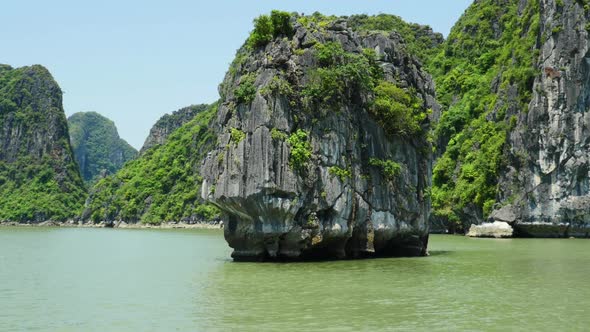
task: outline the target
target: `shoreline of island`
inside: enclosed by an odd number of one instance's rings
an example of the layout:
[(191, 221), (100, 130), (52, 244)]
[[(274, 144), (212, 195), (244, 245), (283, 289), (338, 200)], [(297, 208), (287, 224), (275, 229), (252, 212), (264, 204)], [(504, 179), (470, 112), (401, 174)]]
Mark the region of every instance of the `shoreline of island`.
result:
[(64, 222), (48, 221), (37, 223), (25, 223), (2, 221), (0, 223), (0, 227), (53, 227), (76, 228), (106, 228), (129, 229), (208, 229), (223, 230), (223, 222), (211, 223), (196, 223), (174, 222), (168, 222), (157, 224), (136, 223), (116, 222), (85, 223), (81, 223), (76, 221), (68, 221)]

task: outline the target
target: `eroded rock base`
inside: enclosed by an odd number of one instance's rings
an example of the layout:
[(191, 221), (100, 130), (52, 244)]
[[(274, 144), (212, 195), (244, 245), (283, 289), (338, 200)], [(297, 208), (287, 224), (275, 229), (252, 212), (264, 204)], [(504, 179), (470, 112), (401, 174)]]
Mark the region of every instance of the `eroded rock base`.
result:
[(293, 230), (287, 233), (279, 233), (259, 235), (252, 233), (237, 234), (232, 232), (228, 226), (225, 230), (225, 237), (229, 244), (234, 250), (231, 256), (234, 261), (247, 262), (315, 261), (322, 260), (362, 259), (388, 257), (414, 257), (427, 256), (428, 235), (408, 234), (396, 236), (385, 241), (371, 242), (364, 238), (339, 236), (329, 237), (319, 234), (317, 230), (303, 229)]

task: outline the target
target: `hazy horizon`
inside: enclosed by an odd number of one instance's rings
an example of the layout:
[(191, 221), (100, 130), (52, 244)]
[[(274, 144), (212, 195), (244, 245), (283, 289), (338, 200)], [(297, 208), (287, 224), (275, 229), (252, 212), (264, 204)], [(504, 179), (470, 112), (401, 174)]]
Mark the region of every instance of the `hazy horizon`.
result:
[(59, 0), (54, 2), (32, 1), (5, 4), (0, 17), (0, 29), (12, 32), (6, 36), (0, 62), (16, 67), (39, 64), (48, 68), (64, 92), (64, 107), (67, 116), (80, 112), (97, 112), (115, 122), (121, 137), (134, 147), (140, 149), (152, 126), (161, 116), (192, 104), (211, 103), (218, 99), (217, 86), (222, 80), (237, 50), (244, 42), (252, 28), (252, 19), (273, 9), (310, 14), (317, 11), (327, 14), (341, 15), (386, 13), (401, 16), (405, 21), (428, 25), (447, 36), (452, 26), (472, 1), (464, 0), (442, 3), (436, 0), (396, 1), (379, 0), (368, 2), (349, 0), (339, 2), (336, 9), (331, 1), (300, 1), (264, 2), (222, 0), (207, 4), (182, 0), (172, 1), (165, 5), (153, 1), (120, 3), (110, 0), (99, 3), (81, 3), (70, 0)]

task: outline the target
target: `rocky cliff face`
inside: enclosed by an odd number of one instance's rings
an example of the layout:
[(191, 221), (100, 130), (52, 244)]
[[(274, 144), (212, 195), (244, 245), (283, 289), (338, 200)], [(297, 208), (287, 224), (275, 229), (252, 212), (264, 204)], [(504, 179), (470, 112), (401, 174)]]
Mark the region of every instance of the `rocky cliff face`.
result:
[(429, 75), (424, 72), (419, 61), (408, 53), (403, 39), (396, 32), (352, 30), (347, 19), (320, 16), (292, 17), (284, 13), (272, 12), (272, 36), (264, 36), (264, 17), (257, 20), (255, 29), (247, 44), (241, 49), (220, 88), (222, 99), (213, 126), (219, 135), (216, 147), (207, 157), (201, 171), (203, 177), (202, 196), (210, 200), (226, 214), (225, 238), (234, 250), (232, 257), (237, 260), (329, 258), (410, 255), (426, 255), (430, 201), (427, 189), (430, 185), (432, 147), (427, 138), (430, 120), (439, 112), (434, 99), (434, 86)]
[(62, 105), (62, 92), (46, 68), (38, 65), (14, 69), (6, 65), (0, 65), (0, 220), (22, 222), (38, 222), (50, 220), (65, 220), (78, 214), (84, 200), (85, 190), (76, 165), (69, 142), (68, 127)]
[(443, 107), (442, 115), (436, 127), (437, 157), (433, 174), (433, 227), (454, 232), (464, 232), (472, 224), (481, 224), (497, 205), (500, 178), (510, 163), (506, 155), (507, 138), (517, 124), (519, 115), (525, 114), (532, 97), (533, 85), (537, 72), (536, 63), (539, 56), (538, 47), (540, 24), (540, 5), (538, 0), (529, 1), (513, 0), (476, 0), (466, 11), (454, 27), (437, 55), (428, 60), (429, 71), (435, 78), (437, 89), (437, 99)]
[(501, 179), (499, 198), (501, 204), (492, 214), (492, 219), (514, 223), (515, 231), (525, 236), (538, 236), (561, 237), (565, 236), (588, 237), (590, 233), (590, 88), (589, 5), (586, 1), (564, 0), (540, 0), (540, 26), (538, 40), (539, 55), (535, 68), (537, 72), (532, 91), (532, 98), (527, 111), (519, 114), (517, 124), (508, 137), (507, 155), (510, 161), (507, 171)]
[(199, 113), (208, 109), (210, 105), (203, 104), (198, 105), (192, 105), (176, 111), (171, 114), (167, 114), (161, 117), (151, 129), (149, 134), (145, 141), (143, 146), (140, 151), (141, 155), (150, 148), (154, 146), (163, 144), (172, 132), (179, 128), (190, 121)]
[(94, 182), (101, 178), (116, 172), (128, 161), (137, 156), (137, 151), (125, 141), (120, 138), (114, 122), (95, 112), (80, 112), (74, 114), (68, 118), (69, 132), (74, 155), (79, 166), (81, 175), (86, 182)]

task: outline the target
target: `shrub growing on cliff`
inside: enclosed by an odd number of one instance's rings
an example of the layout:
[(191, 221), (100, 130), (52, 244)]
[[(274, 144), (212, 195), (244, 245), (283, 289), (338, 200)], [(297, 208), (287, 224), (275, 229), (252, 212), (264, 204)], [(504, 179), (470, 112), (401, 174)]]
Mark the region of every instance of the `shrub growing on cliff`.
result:
[(293, 33), (293, 28), (290, 21), (291, 17), (289, 13), (281, 11), (273, 10), (270, 15), (262, 15), (255, 19), (254, 20), (254, 28), (246, 44), (251, 48), (261, 47), (267, 44), (275, 37), (283, 35), (290, 37)]
[(382, 76), (382, 72), (375, 60), (374, 52), (353, 53), (347, 52), (343, 49), (341, 44), (336, 42), (329, 42), (325, 44), (318, 44), (315, 46), (316, 56), (321, 67), (308, 73), (310, 77), (309, 81), (302, 90), (302, 95), (306, 104), (311, 105), (315, 104), (334, 108), (341, 104), (344, 100), (350, 100), (353, 96), (372, 91), (375, 86), (375, 82)]
[(375, 158), (371, 158), (369, 161), (369, 165), (380, 168), (382, 174), (386, 179), (393, 180), (399, 175), (401, 174), (402, 168), (401, 164), (391, 160), (383, 160)]
[(295, 93), (292, 86), (288, 81), (283, 78), (279, 76), (274, 76), (270, 82), (263, 88), (260, 91), (261, 94), (267, 96), (282, 96), (287, 98), (291, 98)]
[(427, 26), (422, 26), (418, 24), (408, 23), (404, 21), (398, 16), (386, 14), (380, 14), (375, 16), (361, 15), (354, 15), (349, 18), (349, 25), (353, 30), (365, 32), (379, 31), (388, 34), (392, 31), (398, 32), (403, 38), (406, 46), (410, 54), (417, 56), (421, 60), (426, 60), (437, 52), (440, 44), (444, 41), (442, 35), (433, 33), (431, 28)]
[(290, 37), (294, 31), (293, 27), (290, 21), (291, 19), (291, 14), (283, 11), (273, 10), (271, 13), (271, 18), (274, 37), (282, 35)]
[(423, 109), (421, 100), (412, 93), (398, 87), (393, 83), (385, 81), (381, 81), (375, 89), (375, 98), (374, 103), (370, 110), (376, 120), (384, 129), (388, 134), (407, 137), (417, 134), (421, 131), (421, 125), (428, 115)]
[(283, 132), (279, 130), (276, 128), (272, 128), (271, 133), (271, 138), (274, 140), (279, 141), (283, 141), (287, 140), (288, 136)]
[(234, 90), (235, 97), (239, 103), (243, 103), (250, 104), (255, 98), (257, 90), (254, 84), (256, 79), (255, 73), (248, 73), (250, 74), (243, 75), (240, 79), (239, 86)]
[(296, 170), (303, 170), (312, 156), (312, 147), (309, 141), (309, 133), (303, 130), (299, 129), (290, 135), (287, 141), (291, 149), (290, 154), (290, 163), (292, 167)]
[(243, 131), (240, 130), (235, 128), (231, 128), (230, 134), (231, 138), (231, 141), (235, 143), (235, 144), (239, 144), (241, 141), (245, 139), (246, 135)]
[(333, 166), (329, 168), (329, 173), (331, 176), (335, 176), (339, 178), (341, 182), (345, 182), (348, 179), (352, 178), (352, 173), (350, 169), (344, 169), (337, 166)]
[(247, 42), (249, 46), (253, 48), (263, 46), (272, 40), (273, 36), (273, 27), (271, 19), (268, 15), (262, 15), (254, 19), (254, 29), (249, 38)]

